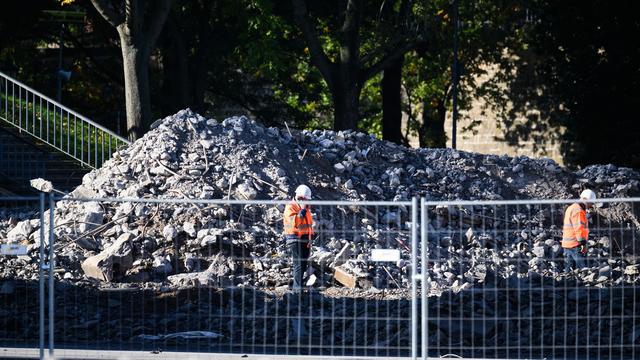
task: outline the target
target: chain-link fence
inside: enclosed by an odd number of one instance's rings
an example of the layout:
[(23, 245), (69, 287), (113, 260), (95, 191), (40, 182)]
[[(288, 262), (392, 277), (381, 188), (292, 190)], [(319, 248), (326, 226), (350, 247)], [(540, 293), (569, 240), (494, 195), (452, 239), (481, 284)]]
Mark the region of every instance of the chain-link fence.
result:
[[(283, 238), (283, 212), (288, 201), (191, 200), (173, 199), (56, 199), (53, 223), (44, 221), (44, 239), (53, 234), (56, 263), (50, 292), (54, 305), (49, 305), (55, 348), (142, 351), (177, 351), (229, 353), (347, 356), (509, 358), (636, 359), (640, 342), (638, 228), (636, 199), (603, 200), (604, 207), (589, 209), (589, 240), (586, 250), (570, 268), (565, 268), (566, 255), (561, 243), (564, 212), (570, 201), (544, 201), (432, 202), (428, 201), (370, 202), (324, 201), (308, 202), (314, 223), (310, 246)], [(23, 263), (2, 261), (3, 274), (10, 274), (14, 283), (33, 276), (38, 263), (35, 249), (30, 249)], [(27, 295), (15, 291), (2, 299), (16, 317), (34, 315), (21, 299), (30, 294), (35, 305), (40, 294), (35, 288)], [(4, 336), (19, 346), (32, 346), (36, 339), (16, 330)], [(293, 287), (293, 267), (301, 265), (303, 289)], [(295, 253), (305, 259), (308, 251), (308, 268), (292, 259)], [(31, 234), (39, 232), (36, 220)]]

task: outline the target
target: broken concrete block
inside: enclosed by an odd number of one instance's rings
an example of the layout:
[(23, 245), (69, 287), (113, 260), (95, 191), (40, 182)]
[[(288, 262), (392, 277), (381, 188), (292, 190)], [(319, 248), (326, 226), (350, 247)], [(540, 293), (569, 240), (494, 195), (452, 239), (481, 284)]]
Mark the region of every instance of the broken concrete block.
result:
[(163, 236), (166, 240), (171, 241), (176, 238), (178, 233), (175, 227), (169, 224), (163, 228)]
[(81, 219), (81, 222), (77, 230), (82, 233), (93, 230), (102, 224), (104, 219), (104, 212), (102, 208), (99, 203), (95, 202), (88, 202), (84, 204), (84, 214)]
[(200, 242), (200, 246), (202, 247), (206, 247), (217, 243), (217, 237), (213, 235), (206, 235)]
[(153, 264), (153, 268), (154, 272), (158, 274), (165, 275), (170, 273), (173, 271), (173, 267), (170, 260), (167, 257), (157, 256), (154, 259)]
[(350, 243), (348, 243), (344, 245), (340, 251), (336, 256), (333, 261), (330, 265), (330, 267), (334, 268), (339, 266), (343, 264), (348, 260), (351, 255), (350, 247)]
[(195, 228), (195, 224), (192, 222), (185, 222), (183, 225), (183, 231), (187, 233), (189, 236), (193, 238), (196, 237), (197, 233)]
[(30, 180), (30, 186), (40, 191), (48, 193), (52, 191), (53, 187), (52, 183), (44, 179), (40, 178), (38, 178)]
[(7, 233), (7, 240), (10, 242), (18, 242), (28, 240), (28, 235), (32, 232), (33, 228), (29, 220), (25, 220), (18, 223), (12, 230)]
[(317, 277), (313, 274), (311, 274), (308, 279), (306, 283), (306, 286), (313, 286), (317, 281)]
[(236, 199), (243, 200), (252, 200), (256, 198), (257, 196), (257, 192), (253, 186), (249, 183), (245, 182), (238, 185), (235, 191)]
[(338, 267), (334, 268), (334, 279), (340, 283), (341, 284), (348, 288), (355, 288), (357, 283), (357, 278), (356, 276), (351, 274), (343, 267)]
[(167, 277), (167, 281), (172, 284), (176, 286), (188, 286), (186, 287), (196, 286), (194, 287), (201, 286), (214, 285), (214, 281), (210, 273), (206, 271), (201, 272), (184, 273), (173, 275)]
[(322, 247), (316, 247), (314, 246), (310, 256), (309, 261), (316, 264), (321, 267), (328, 265), (332, 259), (332, 253), (328, 251)]
[(81, 266), (86, 276), (92, 278), (108, 282), (112, 281), (121, 277), (133, 266), (132, 247), (131, 241), (134, 236), (130, 233), (124, 233), (108, 248), (104, 250), (100, 253), (85, 260)]

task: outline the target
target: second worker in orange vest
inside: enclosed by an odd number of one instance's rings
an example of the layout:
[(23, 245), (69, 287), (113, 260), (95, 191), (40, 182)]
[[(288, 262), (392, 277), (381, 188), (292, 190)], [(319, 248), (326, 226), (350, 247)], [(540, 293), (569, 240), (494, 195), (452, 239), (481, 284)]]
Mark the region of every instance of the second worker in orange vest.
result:
[(592, 190), (586, 189), (580, 195), (580, 202), (572, 204), (566, 209), (564, 218), (563, 229), (562, 246), (564, 251), (565, 263), (565, 272), (570, 272), (574, 264), (579, 269), (586, 266), (584, 257), (587, 251), (587, 243), (589, 232), (587, 216), (587, 210), (593, 206), (593, 202), (596, 198), (596, 194)]
[(297, 201), (311, 200), (311, 191), (309, 187), (305, 185), (301, 185), (296, 189), (294, 198), (285, 208), (283, 221), (284, 227), (284, 236), (292, 256), (293, 287), (294, 291), (300, 291), (303, 286), (303, 275), (308, 266), (308, 259), (310, 255), (311, 241), (314, 233), (312, 216), (307, 205), (301, 204)]

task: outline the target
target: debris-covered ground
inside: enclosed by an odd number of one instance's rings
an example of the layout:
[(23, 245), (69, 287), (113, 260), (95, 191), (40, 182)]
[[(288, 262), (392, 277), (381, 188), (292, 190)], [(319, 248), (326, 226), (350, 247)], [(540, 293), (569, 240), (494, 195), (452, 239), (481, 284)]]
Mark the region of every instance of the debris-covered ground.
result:
[[(476, 154), (448, 149), (409, 149), (353, 131), (298, 131), (264, 127), (242, 116), (218, 122), (186, 110), (156, 122), (144, 137), (116, 154), (103, 167), (87, 174), (71, 196), (182, 199), (288, 199), (298, 183), (309, 184), (318, 200), (408, 200), (417, 195), (432, 200), (566, 199), (576, 197), (582, 186), (592, 186), (601, 197), (628, 197), (639, 193), (640, 175), (635, 170), (610, 165), (589, 167), (573, 173), (550, 160)], [(62, 282), (108, 286), (241, 286), (278, 287), (288, 284), (290, 266), (280, 234), (282, 206), (252, 205), (242, 206), (58, 201), (55, 214), (57, 275)], [(488, 270), (505, 277), (524, 276), (531, 272), (555, 278), (562, 273), (562, 255), (557, 236), (564, 206), (513, 206), (429, 207), (429, 266), (433, 292), (460, 290), (482, 281)], [(409, 288), (410, 214), (407, 207), (321, 207), (315, 207), (319, 235), (313, 247), (314, 286), (329, 286), (337, 282), (348, 287)], [(591, 267), (573, 275), (588, 284), (604, 286), (636, 282), (640, 271), (632, 235), (638, 228), (633, 204), (613, 204), (595, 212), (589, 254)], [(6, 242), (28, 243), (30, 254), (16, 258), (0, 258), (2, 276), (33, 280), (37, 275), (39, 232), (38, 214), (34, 212), (31, 220), (16, 222), (25, 215), (2, 211), (0, 236)], [(372, 247), (393, 247), (402, 250), (402, 261), (382, 269), (374, 266), (367, 259)], [(611, 232), (611, 227), (627, 229)]]

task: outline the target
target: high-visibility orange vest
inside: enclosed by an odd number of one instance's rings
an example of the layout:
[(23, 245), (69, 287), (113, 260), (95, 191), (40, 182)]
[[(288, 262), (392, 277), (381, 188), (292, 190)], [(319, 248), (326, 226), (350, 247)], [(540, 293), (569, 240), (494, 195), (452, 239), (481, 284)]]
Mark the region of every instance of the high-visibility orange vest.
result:
[(297, 202), (293, 201), (291, 203), (287, 204), (285, 208), (283, 221), (284, 225), (284, 235), (294, 235), (302, 240), (310, 239), (314, 232), (312, 226), (313, 226), (313, 222), (311, 214), (308, 208), (305, 217), (301, 218), (298, 214), (301, 209), (300, 205)]
[(589, 233), (586, 215), (586, 211), (580, 204), (576, 203), (568, 207), (566, 210), (564, 218), (563, 230), (562, 247), (567, 249), (578, 247), (581, 242), (586, 242)]

